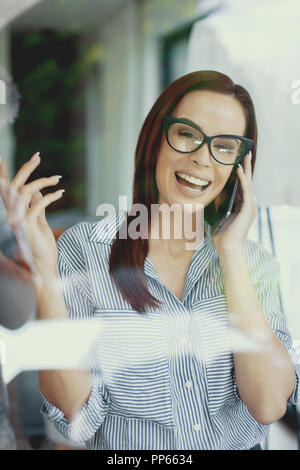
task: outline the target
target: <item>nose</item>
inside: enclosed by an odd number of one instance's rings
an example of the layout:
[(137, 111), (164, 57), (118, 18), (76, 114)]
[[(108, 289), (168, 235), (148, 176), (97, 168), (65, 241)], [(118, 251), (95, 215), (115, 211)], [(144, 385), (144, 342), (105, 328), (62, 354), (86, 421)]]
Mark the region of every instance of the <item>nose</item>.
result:
[(191, 160), (197, 164), (197, 165), (202, 164), (200, 165), (211, 166), (212, 164), (212, 157), (210, 154), (209, 147), (207, 142), (206, 142), (196, 151), (191, 153), (190, 156)]

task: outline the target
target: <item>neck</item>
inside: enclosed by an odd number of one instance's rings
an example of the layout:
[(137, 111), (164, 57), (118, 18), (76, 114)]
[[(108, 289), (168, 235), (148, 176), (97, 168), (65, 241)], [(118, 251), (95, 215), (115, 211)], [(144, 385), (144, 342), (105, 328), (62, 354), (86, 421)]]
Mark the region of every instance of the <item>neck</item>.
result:
[(199, 211), (192, 211), (182, 210), (181, 206), (172, 209), (166, 205), (158, 205), (155, 210), (151, 212), (151, 217), (149, 243), (154, 247), (160, 247), (171, 256), (175, 257), (189, 255), (194, 252), (200, 242), (204, 237), (204, 227), (203, 210)]

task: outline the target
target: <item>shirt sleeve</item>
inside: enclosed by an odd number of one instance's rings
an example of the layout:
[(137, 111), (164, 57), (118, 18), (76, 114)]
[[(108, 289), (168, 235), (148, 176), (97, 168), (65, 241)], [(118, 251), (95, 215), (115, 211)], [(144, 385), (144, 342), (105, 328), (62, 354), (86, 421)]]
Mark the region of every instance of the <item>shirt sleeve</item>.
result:
[[(295, 373), (295, 386), (293, 391), (287, 402), (290, 404), (297, 404), (299, 401), (299, 388), (300, 366), (299, 359), (295, 345), (292, 340), (292, 338), (287, 326), (286, 318), (280, 304), (280, 265), (276, 258), (270, 254), (263, 246), (259, 245), (255, 250), (250, 267), (250, 275), (254, 283), (254, 285), (259, 301), (266, 315), (270, 325), (276, 335), (286, 349), (293, 365)], [(235, 374), (233, 374), (234, 380), (234, 389), (237, 397), (239, 398), (238, 390), (235, 378)]]
[[(58, 408), (47, 400), (41, 392), (42, 402), (41, 413), (54, 424), (58, 431), (67, 439), (74, 443), (84, 442), (90, 439), (102, 424), (107, 414), (110, 402), (110, 398), (107, 389), (104, 384), (101, 373), (98, 369), (91, 368), (92, 378), (92, 383), (91, 392), (88, 400), (83, 406), (78, 414), (72, 422), (68, 422), (64, 415), (63, 411)], [(65, 236), (63, 235), (58, 242), (58, 249), (59, 257), (58, 264), (64, 298), (69, 317), (71, 319), (79, 319), (88, 318), (93, 316), (93, 306), (88, 294), (88, 290), (87, 277), (84, 272), (84, 264), (82, 256), (79, 252), (75, 252), (76, 245), (67, 232)]]

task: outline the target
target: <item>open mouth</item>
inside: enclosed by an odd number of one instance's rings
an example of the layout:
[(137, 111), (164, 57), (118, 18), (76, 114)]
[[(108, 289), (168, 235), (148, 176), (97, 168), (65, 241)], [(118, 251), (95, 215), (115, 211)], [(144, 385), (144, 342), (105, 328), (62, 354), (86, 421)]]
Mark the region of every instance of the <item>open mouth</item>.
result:
[(183, 186), (190, 189), (195, 190), (193, 191), (201, 193), (207, 190), (211, 184), (211, 182), (210, 182), (207, 184), (202, 184), (189, 181), (181, 176), (178, 175), (180, 174), (175, 173), (176, 178), (179, 183)]

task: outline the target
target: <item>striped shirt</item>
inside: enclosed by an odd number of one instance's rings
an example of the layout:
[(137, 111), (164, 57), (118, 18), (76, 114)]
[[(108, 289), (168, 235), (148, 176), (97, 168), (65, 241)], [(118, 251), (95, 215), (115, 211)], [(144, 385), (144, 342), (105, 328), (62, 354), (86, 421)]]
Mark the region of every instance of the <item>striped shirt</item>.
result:
[[(82, 222), (67, 230), (58, 240), (59, 268), (67, 310), (71, 319), (94, 318), (104, 319), (112, 326), (95, 350), (96, 365), (92, 367), (92, 388), (89, 398), (73, 422), (68, 422), (61, 411), (44, 397), (41, 411), (56, 427), (62, 435), (74, 443), (83, 441), (89, 449), (150, 449), (154, 450), (237, 449), (249, 449), (261, 441), (268, 432), (269, 426), (258, 423), (251, 415), (239, 395), (234, 372), (233, 351), (229, 337), (229, 322), (223, 277), (218, 256), (211, 237), (211, 226), (205, 222), (205, 235), (193, 254), (187, 273), (182, 298), (178, 298), (162, 283), (154, 266), (147, 256), (144, 271), (149, 291), (163, 303), (160, 308), (147, 308), (144, 314), (136, 312), (116, 288), (109, 274), (109, 261), (111, 246), (118, 227), (124, 217), (124, 212), (116, 216), (111, 215), (98, 222)], [(287, 350), (294, 366), (296, 377), (296, 386), (288, 402), (294, 404), (298, 402), (300, 368), (284, 315), (280, 310), (278, 293), (279, 273), (279, 262), (259, 244), (247, 238), (244, 248), (250, 276), (262, 307), (273, 330)]]

